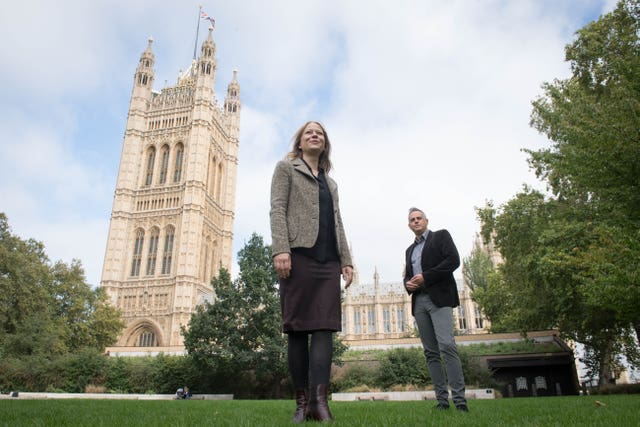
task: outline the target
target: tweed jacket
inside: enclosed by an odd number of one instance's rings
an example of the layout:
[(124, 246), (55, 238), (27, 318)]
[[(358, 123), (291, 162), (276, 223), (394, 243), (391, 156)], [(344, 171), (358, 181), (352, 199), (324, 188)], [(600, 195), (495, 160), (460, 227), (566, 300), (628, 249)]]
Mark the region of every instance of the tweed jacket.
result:
[[(455, 279), (453, 273), (460, 265), (459, 253), (448, 230), (429, 231), (421, 255), (421, 265), (424, 282), (421, 289), (415, 292), (408, 291), (412, 296), (412, 315), (414, 310), (416, 293), (426, 292), (437, 307), (457, 307), (460, 303)], [(405, 268), (404, 283), (411, 279), (414, 274), (411, 262), (411, 256), (415, 243), (407, 248), (405, 255)]]
[[(284, 160), (277, 163), (273, 176), (271, 186), (271, 204), (270, 217), (272, 240), (272, 254), (290, 253), (292, 248), (298, 247), (309, 248), (314, 246), (319, 232), (319, 185), (305, 163), (300, 158), (291, 160)], [(339, 208), (338, 192), (337, 185), (333, 179), (325, 175), (333, 203), (336, 241), (341, 267), (352, 266), (352, 262), (343, 225)]]

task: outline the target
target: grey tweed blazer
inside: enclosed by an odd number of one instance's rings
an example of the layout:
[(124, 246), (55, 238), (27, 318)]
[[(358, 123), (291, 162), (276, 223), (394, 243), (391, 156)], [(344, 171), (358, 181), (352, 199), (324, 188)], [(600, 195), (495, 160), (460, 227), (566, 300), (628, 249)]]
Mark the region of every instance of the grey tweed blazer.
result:
[[(318, 235), (319, 225), (319, 188), (315, 178), (301, 159), (278, 161), (273, 176), (271, 186), (271, 204), (270, 217), (272, 240), (272, 254), (290, 253), (292, 248), (298, 247), (311, 248), (315, 243)], [(333, 202), (337, 248), (341, 266), (353, 266), (340, 213), (337, 185), (333, 179), (325, 175)]]

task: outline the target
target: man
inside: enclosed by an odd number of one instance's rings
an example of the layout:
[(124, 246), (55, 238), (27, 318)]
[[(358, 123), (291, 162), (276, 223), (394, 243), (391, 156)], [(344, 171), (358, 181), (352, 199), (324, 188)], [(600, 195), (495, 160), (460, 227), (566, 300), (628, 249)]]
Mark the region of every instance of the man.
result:
[(412, 295), (412, 313), (417, 324), (427, 363), (434, 386), (438, 403), (434, 408), (444, 410), (449, 409), (448, 391), (441, 361), (442, 356), (454, 404), (459, 411), (468, 412), (462, 368), (454, 338), (453, 321), (453, 307), (459, 306), (459, 300), (456, 283), (453, 273), (460, 265), (459, 255), (450, 234), (447, 230), (431, 231), (427, 229), (428, 221), (423, 211), (413, 206), (409, 211), (409, 228), (415, 233), (415, 242), (406, 250), (406, 268), (404, 282), (407, 292)]

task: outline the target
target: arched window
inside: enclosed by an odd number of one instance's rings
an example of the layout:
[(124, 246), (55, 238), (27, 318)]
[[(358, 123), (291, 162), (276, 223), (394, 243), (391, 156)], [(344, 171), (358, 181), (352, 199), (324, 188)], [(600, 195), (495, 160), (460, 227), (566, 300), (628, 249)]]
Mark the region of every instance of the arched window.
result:
[(209, 174), (208, 191), (211, 197), (215, 198), (215, 187), (216, 179), (217, 161), (215, 156), (214, 156), (210, 159), (209, 166)]
[(170, 274), (171, 270), (172, 257), (172, 253), (174, 238), (175, 231), (172, 226), (168, 226), (166, 230), (165, 238), (164, 243), (163, 258), (162, 265), (161, 274)]
[(132, 258), (131, 275), (135, 277), (140, 275), (140, 269), (142, 254), (142, 250), (144, 242), (144, 231), (140, 228), (136, 233), (136, 238), (134, 244), (133, 254)]
[(391, 318), (390, 311), (388, 308), (384, 308), (383, 311), (383, 327), (384, 333), (390, 333), (391, 331)]
[(153, 175), (153, 171), (156, 151), (154, 147), (150, 147), (148, 151), (147, 158), (147, 167), (145, 183), (146, 186), (150, 186), (152, 182)]
[(157, 254), (159, 235), (159, 230), (155, 227), (151, 232), (149, 243), (149, 247), (148, 256), (147, 262), (146, 275), (155, 275), (155, 268), (156, 264)]
[(141, 347), (152, 347), (157, 345), (155, 336), (154, 332), (153, 332), (149, 330), (144, 330), (140, 335), (138, 341), (138, 346)]
[(206, 241), (204, 247), (204, 260), (202, 266), (203, 273), (202, 277), (202, 281), (206, 283), (208, 282), (210, 273), (209, 272), (209, 254), (210, 250), (211, 240), (209, 236), (207, 236)]
[(169, 156), (169, 147), (165, 145), (166, 146), (163, 146), (161, 152), (162, 150), (161, 164), (159, 182), (160, 184), (164, 184), (166, 182), (168, 170)]
[(476, 328), (484, 328), (482, 314), (477, 304), (474, 303), (474, 308), (475, 322)]
[(461, 305), (457, 307), (458, 327), (458, 329), (463, 333), (467, 333), (467, 320), (465, 316), (465, 311), (462, 305)]
[(361, 334), (362, 332), (361, 314), (359, 308), (357, 308), (357, 309), (354, 313), (354, 330), (355, 334)]
[(368, 316), (368, 332), (371, 334), (375, 333), (375, 313), (373, 308), (368, 308), (367, 314)]
[(397, 309), (397, 326), (398, 332), (405, 332), (404, 310), (402, 307), (401, 307)]
[(215, 198), (220, 201), (222, 189), (223, 166), (222, 163), (218, 163), (217, 179), (216, 190), (216, 194)]
[(181, 178), (184, 149), (184, 148), (182, 144), (178, 144), (175, 149), (176, 151), (174, 171), (174, 177), (173, 181), (174, 183), (179, 182)]

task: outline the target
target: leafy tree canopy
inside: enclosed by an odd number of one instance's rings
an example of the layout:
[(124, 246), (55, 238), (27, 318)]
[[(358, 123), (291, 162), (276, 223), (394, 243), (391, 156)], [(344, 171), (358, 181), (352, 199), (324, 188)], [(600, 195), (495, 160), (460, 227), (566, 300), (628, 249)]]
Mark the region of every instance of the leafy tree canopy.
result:
[(530, 164), (539, 178), (545, 180), (551, 193), (546, 195), (527, 187), (497, 210), (490, 205), (478, 210), (483, 238), (493, 237), (504, 261), (494, 272), (487, 273), (485, 286), (474, 294), (497, 329), (525, 330), (553, 327), (587, 346), (588, 363), (599, 376), (602, 385), (606, 382), (622, 351), (632, 363), (638, 364), (638, 339), (640, 335), (640, 201), (640, 49), (640, 0), (622, 0), (614, 11), (587, 25), (577, 32), (575, 41), (566, 47), (566, 59), (571, 63), (572, 77), (543, 84), (543, 95), (533, 102), (531, 125), (549, 137), (550, 147), (538, 151), (528, 150)]
[(264, 245), (262, 237), (254, 233), (239, 254), (240, 276), (236, 281), (232, 281), (228, 271), (222, 268), (218, 276), (211, 280), (216, 294), (215, 302), (199, 305), (191, 318), (187, 328), (183, 328), (185, 346), (190, 355), (199, 363), (214, 369), (225, 369), (238, 372), (252, 371), (256, 376), (268, 382), (279, 381), (287, 376), (285, 339), (281, 331), (277, 279), (272, 263), (270, 247)]
[(103, 289), (93, 289), (86, 282), (80, 261), (74, 260), (68, 265), (60, 261), (52, 265), (46, 255), (43, 244), (32, 239), (24, 240), (11, 232), (6, 215), (0, 212), (0, 357), (15, 357), (32, 355), (50, 357), (91, 347), (100, 351), (115, 341), (123, 326), (119, 313), (107, 303)]

